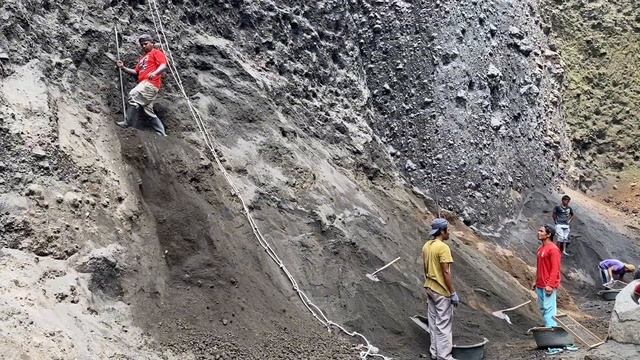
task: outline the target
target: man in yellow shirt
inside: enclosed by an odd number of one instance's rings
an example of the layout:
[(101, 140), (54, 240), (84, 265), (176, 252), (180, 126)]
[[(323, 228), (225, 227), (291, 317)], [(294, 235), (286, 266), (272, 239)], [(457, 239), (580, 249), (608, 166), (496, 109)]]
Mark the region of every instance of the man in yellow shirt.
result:
[(425, 279), (424, 287), (427, 295), (429, 328), (430, 332), (430, 354), (432, 359), (443, 360), (452, 360), (452, 331), (453, 307), (458, 305), (460, 300), (452, 285), (451, 268), (453, 261), (450, 248), (445, 242), (449, 237), (447, 219), (437, 218), (432, 221), (430, 235), (433, 239), (426, 242), (422, 249)]

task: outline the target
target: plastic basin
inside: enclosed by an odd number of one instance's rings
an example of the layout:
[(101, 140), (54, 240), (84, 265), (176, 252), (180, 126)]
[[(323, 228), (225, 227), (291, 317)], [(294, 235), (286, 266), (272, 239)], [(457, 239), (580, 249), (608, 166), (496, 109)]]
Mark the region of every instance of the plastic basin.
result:
[(479, 360), (484, 359), (484, 348), (488, 341), (485, 337), (482, 341), (476, 344), (468, 345), (453, 345), (452, 356), (457, 360)]
[(552, 347), (561, 347), (574, 344), (573, 336), (560, 327), (537, 327), (529, 330), (533, 335), (537, 345), (537, 347), (542, 349)]

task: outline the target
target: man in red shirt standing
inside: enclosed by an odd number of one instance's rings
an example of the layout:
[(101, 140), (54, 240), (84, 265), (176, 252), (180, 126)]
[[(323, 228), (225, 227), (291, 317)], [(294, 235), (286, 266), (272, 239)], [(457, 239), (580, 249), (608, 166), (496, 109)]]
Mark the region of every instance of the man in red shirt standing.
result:
[(129, 74), (137, 76), (139, 84), (129, 92), (128, 102), (129, 106), (126, 115), (126, 120), (121, 122), (117, 122), (118, 125), (124, 128), (131, 126), (135, 126), (138, 118), (141, 106), (146, 114), (150, 119), (152, 128), (162, 136), (166, 136), (164, 126), (155, 113), (153, 107), (154, 102), (161, 86), (161, 75), (167, 68), (167, 61), (163, 52), (155, 47), (153, 39), (150, 35), (144, 33), (138, 40), (144, 54), (133, 69), (125, 67), (122, 61), (117, 61), (117, 66), (124, 71)]
[(537, 251), (537, 262), (536, 281), (532, 287), (536, 292), (538, 299), (538, 304), (546, 327), (554, 327), (558, 325), (552, 317), (556, 315), (557, 307), (556, 303), (557, 299), (557, 290), (560, 284), (560, 271), (561, 253), (559, 249), (553, 242), (553, 238), (555, 234), (555, 228), (551, 225), (543, 225), (538, 231), (537, 235), (542, 244)]

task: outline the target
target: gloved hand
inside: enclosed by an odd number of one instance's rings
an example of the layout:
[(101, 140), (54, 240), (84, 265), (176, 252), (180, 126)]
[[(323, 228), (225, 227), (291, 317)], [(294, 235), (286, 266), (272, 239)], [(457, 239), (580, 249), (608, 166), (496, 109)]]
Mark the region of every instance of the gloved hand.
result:
[(460, 301), (460, 299), (457, 293), (458, 292), (453, 292), (455, 293), (452, 293), (450, 298), (453, 306), (456, 307), (459, 305)]
[(603, 284), (604, 287), (608, 288), (612, 286), (613, 286), (613, 285), (615, 281), (614, 280), (610, 280), (610, 281)]

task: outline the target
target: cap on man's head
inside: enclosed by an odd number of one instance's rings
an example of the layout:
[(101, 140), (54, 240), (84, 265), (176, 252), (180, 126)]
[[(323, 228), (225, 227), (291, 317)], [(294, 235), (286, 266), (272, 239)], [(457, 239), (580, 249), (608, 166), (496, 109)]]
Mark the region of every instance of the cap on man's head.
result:
[(636, 266), (632, 264), (624, 264), (624, 266), (628, 273), (629, 272), (635, 272), (636, 268)]
[(431, 226), (430, 236), (433, 236), (437, 234), (441, 231), (447, 229), (449, 224), (447, 220), (442, 218), (437, 218), (432, 221)]
[(632, 294), (632, 298), (634, 302), (638, 303), (640, 298), (640, 283), (638, 283), (635, 287), (633, 292)]
[(565, 195), (562, 196), (561, 200), (571, 200), (570, 196), (569, 196), (565, 194)]
[(153, 43), (154, 41), (152, 36), (148, 34), (141, 34), (143, 35), (139, 36), (138, 41), (141, 45), (142, 44), (146, 42), (151, 42)]

